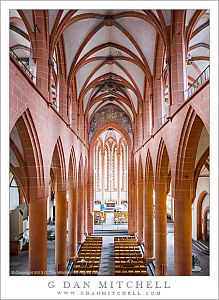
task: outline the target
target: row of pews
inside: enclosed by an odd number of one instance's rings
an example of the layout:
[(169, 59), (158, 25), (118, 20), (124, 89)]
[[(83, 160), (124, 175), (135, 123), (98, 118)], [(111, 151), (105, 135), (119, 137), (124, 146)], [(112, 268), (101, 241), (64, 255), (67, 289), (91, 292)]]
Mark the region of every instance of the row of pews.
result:
[(146, 263), (142, 255), (138, 241), (135, 237), (115, 237), (114, 240), (114, 251), (115, 271), (115, 275), (118, 276), (128, 276), (126, 275), (135, 276), (146, 276), (148, 275), (146, 265)]
[(70, 276), (80, 276), (84, 275), (86, 276), (93, 275), (91, 276), (97, 275), (97, 274), (99, 270), (100, 261), (102, 249), (102, 237), (96, 237), (88, 236), (85, 241), (82, 245), (79, 251), (78, 256), (74, 262), (72, 264), (71, 269), (69, 273)]

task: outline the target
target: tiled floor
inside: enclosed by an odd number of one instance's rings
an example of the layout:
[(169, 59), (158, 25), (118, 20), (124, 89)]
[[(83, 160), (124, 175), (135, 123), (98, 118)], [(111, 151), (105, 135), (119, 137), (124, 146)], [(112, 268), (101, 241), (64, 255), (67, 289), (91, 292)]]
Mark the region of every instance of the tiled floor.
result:
[[(114, 236), (125, 235), (125, 228), (120, 227), (124, 225), (119, 225), (119, 232), (114, 231), (110, 236), (108, 231), (102, 231), (101, 233), (100, 227), (95, 227), (95, 229), (98, 229), (98, 235), (102, 234), (103, 238), (103, 248), (101, 258), (101, 262), (99, 271), (99, 275), (114, 275), (114, 247), (113, 240)], [(193, 241), (193, 253), (195, 253), (200, 262), (201, 270), (200, 272), (193, 272), (193, 276), (205, 276), (209, 275), (209, 257), (206, 251), (208, 247), (208, 243), (204, 242), (198, 243)], [(11, 260), (10, 271), (11, 275), (27, 275), (28, 263), (28, 251), (26, 250), (21, 252), (20, 256), (11, 256)], [(168, 223), (168, 231), (167, 240), (168, 244), (167, 267), (169, 276), (174, 276), (174, 237), (173, 224)], [(55, 241), (48, 241), (48, 249), (47, 247), (48, 255), (47, 263), (48, 267), (48, 275), (55, 275)]]

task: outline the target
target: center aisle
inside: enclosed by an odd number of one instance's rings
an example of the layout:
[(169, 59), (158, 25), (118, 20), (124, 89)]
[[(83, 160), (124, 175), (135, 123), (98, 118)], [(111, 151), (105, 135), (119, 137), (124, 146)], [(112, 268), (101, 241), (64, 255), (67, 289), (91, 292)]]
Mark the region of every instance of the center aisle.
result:
[(103, 236), (102, 252), (101, 256), (100, 265), (99, 269), (98, 276), (113, 276), (115, 275), (114, 262), (114, 236)]

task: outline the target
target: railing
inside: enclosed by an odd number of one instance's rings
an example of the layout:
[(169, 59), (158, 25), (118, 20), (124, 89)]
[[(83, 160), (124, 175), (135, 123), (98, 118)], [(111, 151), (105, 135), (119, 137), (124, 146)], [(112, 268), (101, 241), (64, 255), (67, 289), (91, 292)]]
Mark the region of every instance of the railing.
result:
[(185, 91), (186, 93), (186, 98), (190, 97), (198, 88), (201, 85), (208, 79), (209, 79), (210, 75), (210, 66), (209, 64), (206, 68), (199, 76), (189, 88)]
[(69, 116), (69, 120), (70, 126), (73, 125), (74, 119), (72, 115), (70, 113)]
[(10, 48), (10, 54), (18, 63), (24, 71), (32, 80), (33, 81), (35, 76), (34, 76), (22, 61), (13, 50), (13, 49)]
[(52, 101), (52, 106), (55, 110), (59, 111), (59, 107), (55, 101), (53, 103)]

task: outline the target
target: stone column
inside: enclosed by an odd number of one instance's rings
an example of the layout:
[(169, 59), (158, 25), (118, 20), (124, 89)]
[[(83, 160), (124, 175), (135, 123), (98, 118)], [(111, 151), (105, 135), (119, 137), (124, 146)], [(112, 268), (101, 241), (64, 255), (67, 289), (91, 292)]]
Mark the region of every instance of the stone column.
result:
[(83, 187), (82, 182), (80, 182), (77, 190), (77, 194), (78, 208), (78, 230), (77, 234), (78, 244), (82, 244), (84, 241), (84, 198)]
[(175, 10), (173, 19), (172, 30), (171, 51), (170, 66), (171, 64), (171, 86), (172, 100), (171, 115), (178, 109), (178, 107), (182, 105), (184, 101), (184, 92), (186, 88), (186, 84), (185, 80), (186, 76), (186, 72), (185, 49), (184, 25), (184, 10)]
[(29, 204), (29, 259), (28, 257), (29, 269), (30, 275), (46, 275), (47, 267), (47, 197), (40, 199), (31, 200)]
[(147, 184), (145, 192), (145, 200), (144, 205), (145, 203), (144, 218), (144, 242), (145, 248), (144, 246), (145, 251), (144, 256), (147, 261), (150, 261), (154, 259), (154, 249), (153, 242), (154, 244), (154, 239), (153, 235), (154, 235), (153, 215), (153, 190), (151, 185), (149, 184)]
[(88, 233), (87, 225), (88, 213), (87, 208), (88, 210), (87, 201), (87, 183), (85, 183), (84, 190), (84, 233), (86, 237)]
[(190, 195), (184, 190), (180, 191), (176, 191), (174, 197), (175, 195), (174, 210), (174, 272), (176, 276), (188, 276), (192, 275), (192, 204)]
[(48, 84), (49, 66), (49, 54), (48, 39), (49, 41), (48, 32), (46, 26), (47, 18), (44, 10), (36, 10), (35, 13), (36, 18), (35, 19), (35, 26), (36, 30), (35, 37), (36, 52), (34, 59), (36, 59), (37, 64), (36, 73), (36, 84), (40, 91), (49, 102), (49, 88)]
[(90, 150), (92, 153), (89, 153), (89, 157), (88, 174), (87, 193), (87, 200), (88, 214), (87, 219), (88, 223), (87, 230), (88, 228), (88, 233), (89, 235), (93, 233), (94, 229), (94, 198), (95, 184), (96, 186), (95, 181), (93, 170), (94, 170), (94, 164), (95, 162), (93, 158), (93, 152), (94, 151)]
[(134, 235), (136, 232), (136, 197), (135, 188), (134, 171), (134, 167), (133, 156), (129, 154), (128, 165), (128, 232), (130, 235)]
[(55, 235), (55, 262), (57, 275), (65, 275), (66, 271), (67, 257), (66, 229), (67, 209), (66, 192), (65, 190), (63, 191), (56, 191), (56, 213), (55, 230), (56, 228)]
[(161, 67), (161, 63), (163, 54), (163, 46), (164, 48), (163, 42), (161, 38), (158, 38), (156, 54), (156, 58), (155, 62), (156, 64), (155, 69), (155, 73), (153, 77), (154, 78), (153, 85), (153, 109), (154, 119), (153, 128), (153, 132), (157, 132), (158, 128), (162, 126), (162, 112), (163, 92), (163, 86), (161, 73), (162, 73)]
[[(101, 152), (101, 169), (102, 173), (101, 184), (101, 203), (104, 203), (104, 194), (105, 186), (104, 181), (105, 177), (104, 168), (104, 163), (105, 153), (104, 148)], [(98, 177), (100, 173), (101, 172), (99, 172)], [(100, 163), (99, 166), (100, 168)], [(99, 179), (100, 181), (100, 178)]]
[(137, 189), (138, 189), (137, 206), (137, 218), (138, 218), (137, 222), (138, 238), (139, 242), (142, 242), (143, 240), (143, 179), (141, 178), (139, 179), (138, 180), (138, 184)]
[(158, 186), (156, 187), (155, 194), (155, 207), (156, 211), (155, 220), (155, 251), (156, 267), (155, 271), (157, 276), (166, 275), (167, 263), (167, 232), (166, 228), (167, 226), (166, 205), (166, 195), (165, 188), (162, 186), (165, 184), (157, 184)]
[(73, 258), (77, 256), (77, 227), (78, 221), (77, 216), (78, 212), (77, 203), (76, 192), (75, 188), (70, 188), (69, 191), (68, 211), (68, 256), (69, 258)]

